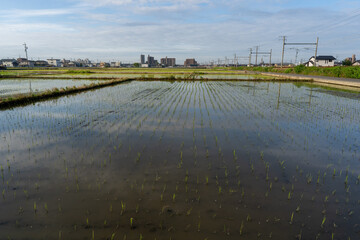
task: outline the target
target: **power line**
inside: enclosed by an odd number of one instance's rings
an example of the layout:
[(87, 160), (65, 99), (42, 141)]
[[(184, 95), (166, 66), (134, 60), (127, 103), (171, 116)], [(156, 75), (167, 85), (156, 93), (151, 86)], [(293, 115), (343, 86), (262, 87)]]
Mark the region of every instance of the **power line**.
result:
[(281, 67), (283, 67), (284, 56), (285, 50), (285, 46), (287, 45), (291, 45), (295, 46), (300, 45), (314, 45), (316, 46), (315, 51), (314, 62), (314, 66), (316, 66), (316, 61), (317, 53), (318, 49), (319, 37), (317, 37), (316, 43), (286, 43), (286, 36), (282, 36), (283, 40), (282, 57), (281, 63)]
[(269, 55), (269, 65), (271, 65), (272, 53), (272, 49), (268, 52), (259, 52), (259, 46), (256, 46), (256, 50), (255, 52), (251, 51), (254, 49), (250, 48), (249, 59), (249, 66), (251, 66), (251, 58), (254, 53), (255, 55), (255, 67), (257, 64), (258, 55)]

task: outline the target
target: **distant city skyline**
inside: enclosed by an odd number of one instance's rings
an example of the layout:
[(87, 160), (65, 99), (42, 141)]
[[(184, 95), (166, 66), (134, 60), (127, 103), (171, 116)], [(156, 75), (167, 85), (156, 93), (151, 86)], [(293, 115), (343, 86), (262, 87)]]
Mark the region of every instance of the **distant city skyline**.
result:
[[(139, 1), (125, 0), (65, 0), (61, 1), (47, 0), (35, 0), (31, 1), (20, 0), (2, 2), (0, 12), (0, 58), (12, 58), (25, 57), (23, 42), (28, 44), (29, 59), (70, 58), (88, 58), (94, 61), (140, 62), (139, 54), (148, 54), (158, 59), (172, 57), (181, 62), (188, 58), (194, 58), (201, 63), (227, 58), (233, 59), (234, 55), (246, 57), (249, 53), (249, 49), (259, 45), (261, 51), (273, 50), (272, 62), (280, 62), (282, 43), (279, 36), (287, 35), (289, 42), (313, 42), (320, 38), (318, 55), (332, 55), (340, 60), (355, 54), (360, 56), (360, 31), (360, 1), (348, 0), (305, 0), (300, 2), (292, 0), (257, 0), (253, 1), (237, 0), (178, 0), (174, 1), (164, 0), (143, 0)], [(315, 53), (310, 49), (300, 48), (297, 59), (306, 61)], [(285, 62), (293, 62), (297, 51), (287, 46)], [(267, 56), (263, 56), (265, 62), (268, 62)]]

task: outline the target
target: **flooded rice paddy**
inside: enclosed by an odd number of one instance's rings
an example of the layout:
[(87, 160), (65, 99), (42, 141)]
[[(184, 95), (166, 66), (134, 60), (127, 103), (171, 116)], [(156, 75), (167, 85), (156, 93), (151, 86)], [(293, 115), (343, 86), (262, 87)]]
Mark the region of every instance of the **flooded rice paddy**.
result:
[(55, 88), (77, 87), (84, 85), (88, 85), (92, 83), (97, 83), (100, 81), (77, 80), (69, 80), (37, 79), (25, 79), (27, 80), (22, 79), (18, 80), (19, 79), (5, 79), (0, 81), (0, 97), (7, 97), (12, 96), (17, 94), (38, 93)]
[[(131, 78), (136, 79), (134, 78), (155, 79), (171, 79), (176, 80), (193, 79), (224, 80), (242, 80), (265, 79), (269, 79), (269, 76), (255, 75), (233, 74), (215, 74), (201, 73), (175, 74), (171, 73), (155, 74), (157, 73), (148, 74), (138, 73), (140, 74), (128, 73), (103, 73), (101, 74), (85, 74), (79, 75), (63, 74), (57, 76), (66, 77), (76, 77), (77, 79), (96, 78)], [(40, 75), (43, 77), (48, 77), (45, 75)]]
[(0, 239), (250, 239), (360, 239), (360, 163), (359, 159), (360, 107), (358, 94), (338, 92), (289, 83), (261, 82), (134, 82), (114, 86), (7, 110), (0, 111), (0, 166), (1, 170)]

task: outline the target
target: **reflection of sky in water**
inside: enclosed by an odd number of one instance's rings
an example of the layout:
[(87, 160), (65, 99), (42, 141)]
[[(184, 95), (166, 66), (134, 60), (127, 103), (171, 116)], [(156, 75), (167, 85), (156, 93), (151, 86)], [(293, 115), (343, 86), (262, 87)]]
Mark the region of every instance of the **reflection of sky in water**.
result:
[[(3, 138), (27, 142), (28, 138), (27, 134), (40, 138), (46, 133), (65, 131), (65, 129), (80, 133), (87, 130), (118, 134), (137, 127), (141, 121), (140, 128), (143, 133), (151, 134), (157, 128), (161, 129), (167, 126), (166, 130), (179, 137), (184, 128), (190, 130), (194, 127), (195, 131), (202, 129), (210, 132), (210, 119), (212, 123), (212, 131), (221, 133), (225, 128), (230, 133), (240, 136), (244, 134), (250, 137), (249, 141), (257, 141), (256, 133), (265, 138), (273, 139), (272, 145), (281, 144), (289, 149), (298, 147), (293, 143), (305, 144), (310, 148), (314, 147), (315, 152), (322, 151), (330, 146), (335, 150), (341, 150), (352, 143), (355, 148), (359, 146), (355, 129), (359, 129), (356, 120), (359, 114), (358, 100), (335, 96), (303, 87), (299, 88), (291, 84), (263, 83), (210, 83), (187, 83), (133, 82), (133, 83), (62, 98), (2, 112), (0, 122), (9, 122), (0, 128)], [(165, 117), (160, 124), (157, 119), (157, 115)], [(14, 144), (20, 148), (25, 144)], [(198, 96), (193, 98), (196, 90)], [(175, 98), (176, 103), (170, 105)], [(200, 113), (203, 117), (202, 122)]]
[[(172, 73), (168, 74), (134, 74), (130, 73), (124, 74), (111, 74), (109, 73), (103, 74), (77, 75), (76, 78), (90, 78), (88, 77), (95, 78), (142, 78), (140, 77), (149, 78), (161, 78), (168, 79), (169, 77), (177, 79), (192, 78), (199, 79), (203, 78), (204, 79), (221, 79), (219, 80), (226, 79), (235, 79), (244, 80), (251, 79), (268, 78), (260, 75), (255, 77), (250, 75), (238, 74), (200, 74), (192, 75), (191, 71), (189, 73), (181, 74)], [(66, 75), (66, 74), (63, 76), (70, 77), (72, 76), (70, 75)]]
[(79, 80), (58, 80), (52, 79), (48, 80), (44, 79), (20, 79), (22, 80), (16, 79), (5, 79), (0, 81), (0, 97), (7, 97), (18, 94), (31, 93), (35, 93), (56, 88), (77, 87), (84, 85), (88, 85), (92, 83), (96, 83), (99, 81)]
[[(287, 83), (261, 82), (134, 82), (128, 83), (37, 103), (0, 112), (0, 156), (0, 164), (6, 168), (8, 160), (12, 171), (20, 171), (12, 177), (6, 171), (5, 176), (15, 188), (33, 188), (34, 182), (41, 183), (42, 189), (37, 193), (32, 193), (34, 197), (45, 198), (52, 194), (65, 199), (70, 196), (78, 204), (87, 196), (90, 207), (98, 206), (95, 200), (104, 194), (106, 198), (115, 199), (115, 192), (128, 202), (134, 200), (117, 186), (126, 189), (132, 184), (140, 189), (141, 183), (146, 182), (145, 187), (148, 191), (145, 199), (158, 199), (165, 183), (173, 194), (176, 185), (182, 186), (187, 170), (193, 182), (199, 175), (202, 180), (207, 175), (213, 183), (217, 177), (222, 187), (236, 188), (235, 168), (242, 172), (239, 176), (246, 191), (256, 190), (252, 202), (257, 202), (268, 188), (269, 182), (262, 182), (266, 175), (265, 166), (269, 166), (270, 179), (280, 192), (271, 196), (266, 209), (274, 209), (272, 204), (281, 202), (281, 184), (290, 189), (294, 184), (296, 190), (301, 189), (305, 195), (302, 207), (307, 215), (312, 215), (312, 211), (321, 209), (321, 200), (309, 206), (313, 194), (322, 200), (336, 188), (340, 196), (345, 195), (344, 182), (347, 167), (353, 191), (349, 202), (358, 210), (355, 204), (359, 196), (354, 183), (360, 168), (358, 152), (360, 132), (358, 121), (360, 113), (359, 101), (354, 94), (330, 92)], [(317, 181), (318, 175), (327, 179), (320, 192), (306, 186), (306, 180), (310, 175)], [(202, 199), (219, 200), (218, 187), (214, 184), (208, 194), (203, 185), (199, 186)], [(285, 196), (282, 208), (276, 210), (282, 219), (287, 219), (297, 206), (292, 206)], [(235, 195), (223, 196), (223, 211), (231, 211), (232, 201), (239, 202), (241, 189)], [(156, 174), (161, 174), (161, 185), (151, 191), (151, 185)], [(73, 195), (76, 188), (75, 178), (79, 179), (80, 189), (87, 189), (84, 195)], [(359, 218), (355, 217), (348, 221), (336, 219), (346, 229)], [(344, 173), (341, 177), (331, 178), (333, 168)], [(230, 172), (229, 186), (225, 185), (224, 169)], [(309, 221), (314, 225), (322, 222), (315, 214)], [(251, 175), (250, 166), (254, 166), (256, 179), (250, 182)], [(340, 197), (339, 209), (346, 209), (345, 200)], [(68, 195), (63, 192), (67, 185), (72, 191)], [(256, 208), (252, 210), (255, 216), (263, 211)], [(239, 163), (233, 161), (234, 149)], [(181, 153), (183, 157), (183, 166), (179, 168)], [(277, 184), (273, 179), (276, 175), (279, 179)], [(328, 215), (329, 222), (336, 218)], [(100, 181), (103, 188), (98, 191)], [(78, 208), (86, 212), (80, 204)], [(75, 215), (82, 221), (84, 217)], [(66, 173), (70, 178), (64, 180)], [(145, 197), (135, 195), (137, 199)], [(211, 216), (208, 221), (212, 224)]]

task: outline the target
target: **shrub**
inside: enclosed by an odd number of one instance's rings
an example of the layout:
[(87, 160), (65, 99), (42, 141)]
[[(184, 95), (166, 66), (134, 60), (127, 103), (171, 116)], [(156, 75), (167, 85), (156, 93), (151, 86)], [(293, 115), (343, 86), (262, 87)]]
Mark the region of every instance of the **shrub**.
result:
[(305, 65), (299, 65), (294, 68), (295, 73), (298, 73), (296, 74), (302, 73), (305, 69), (306, 68)]
[(352, 64), (352, 62), (348, 59), (345, 60), (341, 63), (345, 66), (351, 66)]

